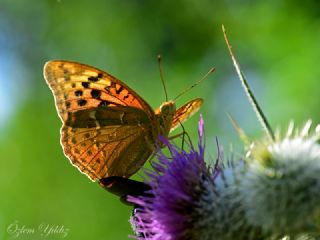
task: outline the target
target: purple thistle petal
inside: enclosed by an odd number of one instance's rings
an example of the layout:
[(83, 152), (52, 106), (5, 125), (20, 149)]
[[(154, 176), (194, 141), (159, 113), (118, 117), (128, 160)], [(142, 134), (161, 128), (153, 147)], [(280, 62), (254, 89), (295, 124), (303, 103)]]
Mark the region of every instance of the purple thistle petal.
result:
[(204, 123), (202, 115), (200, 113), (200, 119), (198, 123), (198, 130), (200, 141), (201, 143), (202, 138), (204, 135)]

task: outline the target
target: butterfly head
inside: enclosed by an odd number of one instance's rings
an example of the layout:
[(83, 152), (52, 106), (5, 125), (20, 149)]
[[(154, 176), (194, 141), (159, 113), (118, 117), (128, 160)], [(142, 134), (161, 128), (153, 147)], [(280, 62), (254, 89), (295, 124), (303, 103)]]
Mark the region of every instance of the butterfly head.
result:
[(168, 102), (164, 102), (159, 108), (158, 115), (160, 123), (160, 135), (164, 136), (168, 136), (168, 134), (169, 134), (176, 110), (176, 106), (174, 101), (166, 101)]
[(173, 116), (175, 114), (176, 110), (176, 106), (174, 101), (166, 101), (168, 102), (164, 102), (160, 107), (160, 113), (163, 115), (169, 116), (169, 115)]

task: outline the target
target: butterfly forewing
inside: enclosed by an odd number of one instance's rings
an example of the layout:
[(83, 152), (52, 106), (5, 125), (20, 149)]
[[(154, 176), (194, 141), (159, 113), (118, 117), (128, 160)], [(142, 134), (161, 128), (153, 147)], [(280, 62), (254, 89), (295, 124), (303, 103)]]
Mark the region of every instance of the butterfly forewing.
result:
[(182, 123), (192, 116), (194, 114), (199, 110), (203, 103), (203, 101), (201, 98), (197, 98), (193, 100), (192, 100), (179, 108), (176, 112), (174, 116), (170, 131), (170, 132), (177, 128)]
[(63, 122), (67, 120), (68, 116), (68, 112), (72, 112), (84, 109), (92, 108), (100, 106), (129, 106), (141, 109), (149, 116), (153, 116), (153, 110), (139, 95), (119, 80), (107, 73), (92, 67), (86, 65), (73, 62), (63, 61), (49, 61), (44, 68), (44, 75), (55, 97), (58, 113)]

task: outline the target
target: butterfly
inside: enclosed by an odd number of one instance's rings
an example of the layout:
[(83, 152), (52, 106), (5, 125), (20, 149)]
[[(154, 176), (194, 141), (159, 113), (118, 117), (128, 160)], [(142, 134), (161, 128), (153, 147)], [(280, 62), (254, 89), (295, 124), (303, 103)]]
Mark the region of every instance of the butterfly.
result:
[(159, 135), (168, 137), (170, 132), (176, 128), (189, 117), (198, 111), (203, 102), (200, 98), (194, 99), (176, 110), (175, 101), (167, 101), (154, 111), (146, 101), (124, 83), (106, 72), (90, 66), (74, 62), (54, 60), (46, 63), (44, 67), (44, 77), (53, 93), (58, 114), (63, 124), (61, 130), (61, 143), (64, 153), (70, 162), (93, 181), (115, 176), (127, 178), (137, 172), (161, 144), (157, 141)]

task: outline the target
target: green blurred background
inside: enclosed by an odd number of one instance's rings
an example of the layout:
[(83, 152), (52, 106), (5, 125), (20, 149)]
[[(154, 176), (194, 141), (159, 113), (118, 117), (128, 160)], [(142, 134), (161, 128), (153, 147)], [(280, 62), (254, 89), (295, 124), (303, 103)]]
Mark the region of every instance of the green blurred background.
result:
[[(216, 154), (215, 135), (223, 145), (227, 156), (231, 142), (238, 153), (242, 152), (239, 140), (225, 113), (230, 112), (250, 137), (263, 136), (262, 131), (237, 78), (221, 33), (221, 23), (225, 25), (239, 61), (261, 105), (274, 128), (278, 125), (285, 129), (289, 120), (294, 119), (300, 126), (308, 117), (319, 123), (320, 27), (320, 4), (314, 0), (297, 1), (293, 0), (263, 1), (214, 1), (204, 0), (153, 1), (131, 0), (116, 1), (94, 0), (89, 1), (51, 0), (0, 0), (0, 216), (0, 239), (14, 239), (8, 232), (8, 227), (16, 223), (21, 228), (37, 229), (42, 223), (70, 229), (65, 239), (126, 239), (131, 232), (128, 220), (132, 209), (121, 204), (116, 197), (108, 193), (76, 170), (63, 155), (59, 142), (59, 129), (61, 125), (54, 106), (53, 97), (42, 76), (42, 69), (45, 62), (54, 59), (72, 60), (88, 64), (107, 71), (125, 82), (134, 89), (156, 109), (165, 99), (160, 80), (156, 56), (161, 52), (164, 62), (164, 76), (171, 99), (199, 79), (214, 65), (217, 70), (213, 75), (177, 101), (178, 106), (195, 97), (203, 97), (206, 103), (201, 110), (206, 124), (208, 158), (214, 159)], [(184, 126), (196, 142), (198, 115), (189, 120)], [(45, 239), (38, 233), (30, 234), (22, 233), (17, 239)], [(59, 239), (60, 235), (51, 234), (47, 239)]]

